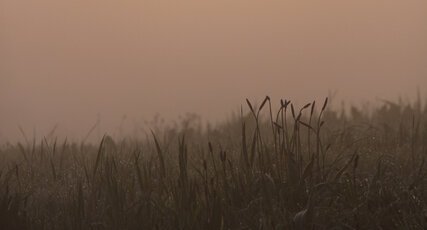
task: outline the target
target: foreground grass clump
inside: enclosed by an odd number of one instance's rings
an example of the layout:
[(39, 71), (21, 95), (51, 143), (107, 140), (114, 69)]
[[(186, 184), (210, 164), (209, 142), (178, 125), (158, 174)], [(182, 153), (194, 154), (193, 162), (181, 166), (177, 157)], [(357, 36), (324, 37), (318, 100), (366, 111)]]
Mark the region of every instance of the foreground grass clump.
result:
[(3, 146), (0, 153), (0, 229), (208, 229), (424, 229), (427, 225), (427, 203), (425, 159), (427, 152), (427, 110), (418, 103), (414, 105), (388, 102), (369, 113), (353, 107), (349, 114), (327, 110), (327, 100), (319, 105), (315, 101), (298, 109), (289, 101), (282, 101), (278, 109), (273, 108), (268, 97), (257, 108), (247, 101), (249, 113), (243, 113), (224, 124), (204, 131), (199, 127), (187, 123), (181, 128), (167, 128), (153, 132), (145, 141), (124, 140), (117, 143), (108, 136), (104, 137), (98, 146), (45, 139), (39, 143), (29, 143)]

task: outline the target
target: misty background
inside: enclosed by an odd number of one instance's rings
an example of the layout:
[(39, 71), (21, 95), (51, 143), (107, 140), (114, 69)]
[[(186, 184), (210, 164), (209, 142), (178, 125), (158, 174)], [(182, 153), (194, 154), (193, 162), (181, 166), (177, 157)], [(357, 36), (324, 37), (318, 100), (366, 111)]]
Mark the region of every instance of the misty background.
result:
[(323, 98), (332, 92), (336, 98), (354, 104), (382, 99), (396, 100), (399, 96), (415, 99), (417, 88), (426, 99), (427, 75), (427, 0), (298, 1), (294, 0), (219, 0), (211, 1), (189, 0), (142, 0), (138, 1), (124, 0), (0, 0), (0, 142), (22, 140), (18, 126), (21, 126), (30, 138), (35, 130), (37, 136), (45, 135), (57, 125), (56, 134), (80, 140), (99, 119), (98, 133), (117, 133), (117, 128), (124, 122), (130, 127), (143, 124), (157, 114), (167, 119), (176, 119), (187, 112), (199, 113), (205, 120), (216, 121), (224, 119), (243, 105), (246, 97), (260, 102), (266, 94), (276, 100), (284, 98), (302, 102)]

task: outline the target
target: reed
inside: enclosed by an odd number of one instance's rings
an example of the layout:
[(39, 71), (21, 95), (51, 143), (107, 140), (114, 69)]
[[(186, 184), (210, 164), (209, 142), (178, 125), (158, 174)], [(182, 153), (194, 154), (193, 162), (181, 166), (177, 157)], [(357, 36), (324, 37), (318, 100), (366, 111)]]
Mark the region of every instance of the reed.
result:
[(21, 129), (25, 142), (14, 145), (5, 145), (0, 150), (0, 229), (210, 229), (424, 229), (427, 225), (425, 207), (427, 201), (425, 159), (427, 152), (427, 109), (418, 102), (413, 105), (387, 102), (369, 112), (354, 106), (348, 114), (328, 109), (329, 99), (325, 100), (320, 108), (315, 100), (300, 107), (288, 100), (281, 100), (277, 108), (267, 95), (259, 105), (246, 99), (247, 108), (242, 107), (239, 115), (210, 130), (190, 127), (188, 121), (181, 126), (161, 129), (154, 126), (151, 137), (136, 143), (125, 139), (117, 143), (105, 134), (97, 147), (87, 143), (72, 143), (49, 137), (37, 144), (35, 140), (30, 140)]

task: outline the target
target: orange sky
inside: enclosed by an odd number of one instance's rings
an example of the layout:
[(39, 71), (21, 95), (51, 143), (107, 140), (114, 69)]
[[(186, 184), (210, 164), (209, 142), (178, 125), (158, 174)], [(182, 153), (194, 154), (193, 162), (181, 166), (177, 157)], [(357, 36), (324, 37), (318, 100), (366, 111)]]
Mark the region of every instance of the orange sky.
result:
[(261, 100), (267, 94), (276, 99), (285, 98), (302, 101), (326, 97), (329, 91), (337, 91), (337, 97), (354, 102), (382, 98), (395, 98), (399, 95), (414, 97), (417, 86), (426, 96), (427, 80), (427, 0), (355, 0), (351, 1), (333, 0), (292, 1), (282, 0), (168, 0), (119, 0), (0, 0), (0, 116), (0, 140), (18, 140), (20, 136), (17, 126), (21, 125), (29, 134), (35, 128), (38, 135), (44, 134), (57, 123), (62, 133), (79, 139), (100, 116), (102, 131), (115, 132), (124, 114), (128, 115), (129, 123), (140, 123), (158, 113), (167, 118), (174, 118), (187, 111), (196, 112), (211, 120), (223, 118), (239, 107), (246, 97)]

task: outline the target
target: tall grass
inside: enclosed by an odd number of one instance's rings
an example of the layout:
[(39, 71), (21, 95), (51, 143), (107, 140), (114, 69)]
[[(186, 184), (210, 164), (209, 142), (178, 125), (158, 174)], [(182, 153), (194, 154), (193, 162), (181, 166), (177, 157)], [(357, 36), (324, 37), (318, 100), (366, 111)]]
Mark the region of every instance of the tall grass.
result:
[(117, 142), (106, 135), (98, 146), (48, 139), (37, 143), (26, 138), (26, 142), (3, 146), (0, 153), (0, 229), (423, 229), (427, 227), (425, 203), (427, 199), (425, 173), (425, 156), (427, 152), (427, 111), (419, 101), (415, 104), (387, 102), (369, 112), (353, 106), (348, 114), (328, 109), (328, 99), (322, 102), (312, 102), (298, 108), (291, 101), (283, 100), (276, 109), (267, 96), (258, 106), (248, 100), (246, 109), (225, 123), (205, 130), (186, 123), (182, 129), (155, 129), (147, 139), (136, 142), (128, 140)]

